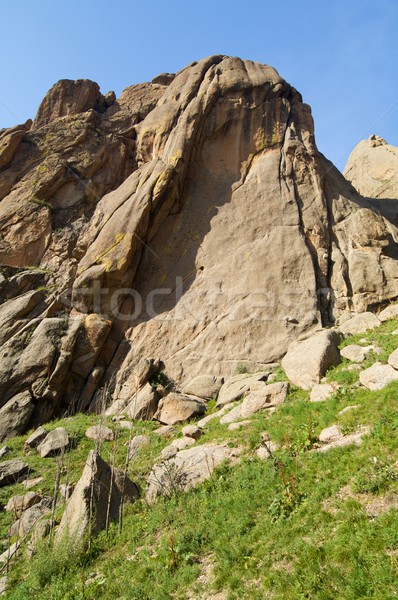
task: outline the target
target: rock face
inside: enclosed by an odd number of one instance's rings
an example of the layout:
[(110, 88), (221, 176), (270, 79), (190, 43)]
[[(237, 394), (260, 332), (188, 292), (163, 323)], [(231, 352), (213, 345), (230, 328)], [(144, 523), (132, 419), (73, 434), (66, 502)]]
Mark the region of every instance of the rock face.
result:
[[(59, 81), (46, 95), (33, 122), (0, 132), (0, 262), (3, 266), (0, 279), (0, 409), (21, 392), (31, 392), (34, 409), (23, 429), (41, 424), (70, 407), (83, 410), (97, 408), (103, 395), (125, 408), (146, 382), (139, 379), (139, 365), (161, 359), (167, 376), (183, 390), (196, 376), (229, 377), (241, 363), (253, 371), (265, 370), (268, 364), (281, 358), (292, 341), (332, 323), (346, 311), (357, 313), (383, 306), (398, 295), (397, 229), (353, 189), (316, 149), (311, 111), (299, 94), (272, 67), (217, 54), (192, 64), (175, 75), (164, 74), (150, 82), (128, 87), (117, 100), (112, 93), (103, 96), (94, 81)], [(156, 410), (154, 399), (148, 412)]]

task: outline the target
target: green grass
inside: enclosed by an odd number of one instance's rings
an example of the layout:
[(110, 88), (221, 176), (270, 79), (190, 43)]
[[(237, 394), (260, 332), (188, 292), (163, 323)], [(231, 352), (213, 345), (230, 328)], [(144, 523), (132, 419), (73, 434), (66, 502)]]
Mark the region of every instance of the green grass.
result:
[[(223, 465), (204, 483), (191, 491), (160, 500), (151, 508), (142, 500), (126, 508), (122, 534), (113, 526), (108, 535), (100, 534), (86, 553), (60, 550), (58, 555), (44, 545), (31, 560), (21, 559), (9, 574), (12, 586), (6, 597), (15, 600), (30, 598), (51, 600), (126, 599), (149, 600), (186, 599), (188, 589), (193, 598), (203, 598), (223, 589), (228, 599), (311, 599), (321, 600), (388, 599), (397, 597), (398, 557), (398, 513), (393, 508), (370, 518), (356, 494), (367, 494), (370, 499), (398, 492), (398, 382), (376, 392), (354, 387), (358, 374), (344, 371), (349, 362), (345, 361), (326, 375), (330, 381), (338, 381), (343, 387), (325, 402), (311, 403), (307, 392), (292, 386), (287, 401), (271, 414), (257, 413), (248, 427), (232, 432), (217, 419), (211, 420), (198, 444), (220, 441), (244, 448), (242, 462), (233, 468)], [(63, 424), (76, 442), (69, 454), (69, 478), (77, 482), (89, 449), (95, 444), (84, 437), (84, 431), (99, 417), (79, 415), (50, 424), (52, 428)], [(335, 449), (322, 454), (312, 451), (321, 430), (337, 422), (345, 433), (356, 431), (361, 425), (371, 425), (371, 430), (361, 445)], [(130, 464), (129, 475), (143, 489), (151, 467), (168, 441), (152, 434), (150, 443)], [(397, 320), (383, 324), (377, 331), (344, 340), (343, 345), (365, 339), (380, 346), (382, 353), (377, 360), (386, 361), (389, 353), (398, 346), (398, 337), (391, 334), (398, 326)], [(41, 459), (35, 454), (26, 458), (32, 469), (32, 476), (43, 475), (42, 492), (51, 495), (57, 459)], [(262, 462), (255, 454), (265, 430), (280, 446), (271, 459)], [(123, 465), (128, 431), (121, 430), (117, 463)], [(0, 489), (0, 503), (22, 490), (19, 484)], [(14, 456), (20, 455), (25, 435), (8, 442)], [(157, 423), (136, 423), (136, 433), (151, 433)], [(0, 512), (0, 528), (4, 535), (9, 523), (9, 516)], [(102, 453), (108, 461), (112, 443), (104, 443)], [(348, 485), (354, 493), (352, 498), (338, 493)], [(358, 407), (340, 415), (342, 408), (354, 405)], [(284, 374), (279, 369), (277, 378), (284, 381)], [(210, 402), (208, 413), (214, 412), (214, 402)], [(205, 578), (206, 565), (213, 575)], [(364, 366), (368, 366), (375, 360), (369, 357)]]

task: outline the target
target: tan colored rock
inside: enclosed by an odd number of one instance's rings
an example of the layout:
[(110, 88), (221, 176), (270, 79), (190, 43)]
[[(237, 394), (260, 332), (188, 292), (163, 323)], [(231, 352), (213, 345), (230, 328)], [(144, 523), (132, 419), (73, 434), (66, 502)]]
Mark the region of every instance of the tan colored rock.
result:
[(278, 444), (275, 442), (271, 441), (267, 441), (261, 446), (257, 449), (256, 453), (257, 457), (261, 460), (266, 460), (270, 458), (271, 458), (272, 454), (278, 449)]
[(221, 407), (241, 398), (245, 392), (251, 389), (251, 385), (259, 381), (266, 381), (271, 371), (267, 371), (254, 374), (240, 374), (227, 379), (226, 380), (220, 390), (216, 406)]
[(310, 389), (322, 379), (328, 369), (339, 364), (341, 360), (338, 345), (340, 341), (340, 337), (339, 333), (333, 330), (324, 330), (302, 341), (295, 342), (290, 346), (288, 351), (282, 361), (282, 366), (291, 382), (304, 389)]
[(158, 409), (154, 416), (155, 419), (167, 425), (173, 425), (177, 423), (182, 422), (198, 416), (203, 415), (206, 409), (206, 404), (198, 399), (188, 396), (176, 393), (172, 393), (160, 400)]
[(375, 349), (373, 345), (361, 346), (356, 344), (352, 344), (347, 346), (340, 350), (340, 354), (345, 358), (353, 362), (358, 363), (362, 363), (368, 355), (371, 352)]
[(44, 478), (41, 476), (36, 478), (31, 479), (27, 479), (22, 482), (22, 486), (26, 489), (31, 489), (29, 488), (35, 487), (44, 481)]
[(379, 363), (376, 363), (367, 369), (362, 371), (359, 376), (361, 384), (371, 390), (378, 390), (382, 389), (390, 383), (394, 381), (398, 380), (398, 372), (392, 366)]
[(29, 453), (29, 450), (34, 449), (40, 444), (49, 433), (44, 427), (41, 426), (36, 429), (33, 432), (25, 441), (24, 446), (24, 451)]
[(346, 413), (356, 409), (359, 408), (359, 405), (350, 405), (352, 406), (348, 406), (338, 412), (339, 417), (340, 416), (346, 414)]
[(152, 387), (148, 382), (131, 400), (124, 412), (133, 420), (151, 420), (155, 414), (158, 407), (159, 399), (156, 389)]
[(170, 445), (175, 448), (179, 451), (194, 445), (196, 440), (192, 437), (184, 436), (184, 437), (173, 440)]
[[(119, 516), (119, 511), (122, 500), (123, 488), (125, 496), (124, 502), (134, 502), (139, 496), (138, 489), (133, 482), (127, 478), (123, 484), (121, 473), (115, 473), (112, 480), (112, 471), (109, 465), (96, 453), (91, 451), (88, 456), (82, 475), (66, 507), (56, 534), (56, 541), (60, 542), (66, 535), (77, 543), (83, 540), (84, 536), (89, 530), (93, 536), (106, 527), (108, 508), (110, 520), (117, 520)], [(93, 519), (90, 525), (90, 515)]]
[(336, 384), (321, 383), (323, 384), (315, 384), (311, 390), (310, 397), (310, 402), (320, 402), (325, 401), (331, 397), (337, 391), (338, 387)]
[(332, 449), (353, 445), (360, 446), (363, 440), (364, 436), (369, 434), (371, 428), (367, 427), (363, 427), (358, 431), (344, 436), (342, 435), (336, 437), (327, 442), (323, 445), (315, 450), (318, 452), (324, 452), (328, 451)]
[(382, 323), (390, 319), (393, 319), (398, 317), (398, 304), (393, 304), (383, 309), (378, 315), (378, 317)]
[(372, 134), (368, 139), (360, 142), (354, 149), (349, 157), (344, 171), (344, 175), (363, 196), (380, 199), (385, 198), (389, 199), (398, 198), (398, 148), (389, 144), (379, 136)]
[(97, 441), (114, 441), (114, 432), (109, 428), (104, 425), (100, 425), (96, 425), (88, 428), (85, 434), (87, 438)]
[(244, 419), (250, 417), (260, 411), (279, 405), (285, 401), (289, 390), (289, 384), (285, 382), (276, 382), (268, 385), (264, 384), (258, 389), (247, 394), (244, 399), (241, 406), (241, 415)]
[(19, 459), (15, 458), (4, 462), (0, 462), (0, 487), (18, 482), (22, 476), (26, 475), (29, 471), (28, 465)]
[(10, 536), (17, 536), (22, 538), (31, 532), (42, 518), (50, 514), (51, 500), (45, 498), (28, 509), (23, 511), (19, 519), (13, 523), (9, 531)]
[(170, 496), (176, 493), (187, 490), (199, 484), (206, 479), (210, 478), (214, 469), (225, 461), (236, 463), (239, 459), (240, 450), (236, 448), (229, 448), (227, 444), (221, 444), (217, 445), (209, 444), (204, 444), (180, 451), (174, 456), (165, 462), (156, 464), (149, 475), (146, 494), (146, 499), (150, 504), (154, 503), (159, 495)]
[(41, 443), (37, 447), (37, 451), (40, 455), (42, 459), (43, 458), (55, 455), (61, 453), (65, 451), (69, 444), (69, 437), (64, 427), (58, 427), (48, 433)]
[(18, 394), (9, 400), (0, 410), (0, 442), (3, 442), (24, 432), (27, 428), (34, 410), (34, 405), (32, 401), (32, 397), (29, 391), (25, 391)]
[(165, 425), (158, 428), (153, 431), (154, 434), (166, 437), (170, 437), (175, 431), (175, 427), (171, 425)]
[(14, 514), (18, 516), (23, 512), (29, 508), (37, 504), (42, 501), (42, 496), (32, 491), (28, 492), (21, 496), (14, 496), (10, 498), (5, 507), (5, 510)]
[(364, 312), (353, 317), (339, 326), (340, 331), (346, 336), (358, 334), (374, 329), (381, 325), (381, 321), (374, 313), (368, 312)]
[(394, 368), (394, 369), (398, 370), (398, 349), (396, 349), (390, 354), (388, 360), (388, 364)]
[(222, 377), (216, 377), (208, 375), (199, 375), (184, 386), (182, 390), (184, 394), (193, 395), (201, 398), (208, 399), (216, 399), (224, 381)]
[(333, 441), (334, 441), (342, 436), (339, 425), (333, 425), (331, 426), (326, 428), (321, 431), (318, 437), (319, 437), (319, 441), (323, 443), (329, 443)]
[(203, 434), (203, 432), (201, 428), (196, 425), (191, 424), (183, 427), (181, 431), (182, 431), (183, 436), (189, 437), (195, 439), (193, 440), (198, 440)]

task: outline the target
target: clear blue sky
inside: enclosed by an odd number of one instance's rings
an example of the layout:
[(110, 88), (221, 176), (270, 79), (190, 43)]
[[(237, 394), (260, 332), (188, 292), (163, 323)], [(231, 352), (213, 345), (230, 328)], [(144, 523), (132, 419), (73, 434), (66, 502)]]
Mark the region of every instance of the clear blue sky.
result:
[(273, 65), (282, 76), (299, 90), (313, 111), (318, 148), (342, 170), (352, 146), (374, 132), (398, 146), (397, 118), (398, 114), (398, 0), (318, 0), (250, 1), (202, 0), (198, 2), (170, 0), (110, 0), (71, 0), (62, 3), (55, 0), (3, 0), (0, 8), (1, 26), (0, 45), (2, 61), (0, 76), (0, 128), (9, 126), (33, 116), (45, 92), (60, 78), (89, 78), (98, 82), (104, 93), (112, 89), (118, 94), (128, 85), (149, 80), (162, 71), (175, 72), (194, 60), (217, 53), (237, 56)]

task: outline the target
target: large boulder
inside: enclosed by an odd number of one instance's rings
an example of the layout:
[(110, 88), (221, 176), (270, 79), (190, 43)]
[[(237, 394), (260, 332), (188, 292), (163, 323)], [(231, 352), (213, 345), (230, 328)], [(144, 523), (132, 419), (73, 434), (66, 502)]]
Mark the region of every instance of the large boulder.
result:
[(218, 407), (222, 407), (242, 397), (244, 393), (250, 390), (251, 385), (259, 381), (266, 381), (272, 370), (263, 371), (253, 374), (247, 374), (247, 373), (236, 375), (226, 379), (220, 390), (216, 406)]
[(203, 415), (206, 409), (206, 404), (198, 398), (194, 398), (189, 396), (177, 393), (171, 393), (164, 398), (160, 400), (157, 412), (155, 413), (154, 418), (164, 424), (171, 425), (191, 419), (191, 418)]
[(216, 399), (224, 380), (222, 377), (217, 377), (209, 375), (199, 375), (184, 385), (182, 390), (184, 394), (192, 395), (209, 400), (210, 399)]
[(359, 376), (361, 384), (371, 390), (378, 390), (382, 389), (390, 383), (394, 381), (398, 381), (398, 371), (388, 364), (382, 364), (377, 362), (367, 369), (362, 371)]
[(210, 478), (215, 468), (219, 467), (225, 460), (235, 464), (239, 459), (240, 450), (237, 448), (231, 448), (226, 444), (212, 445), (212, 443), (195, 447), (181, 450), (169, 459), (159, 463), (154, 466), (148, 478), (148, 482), (146, 494), (146, 499), (151, 505), (155, 502), (158, 496), (163, 495), (167, 497), (179, 492), (187, 490)]
[(310, 389), (319, 382), (329, 368), (338, 365), (341, 361), (340, 355), (338, 347), (341, 339), (339, 332), (332, 330), (324, 330), (302, 341), (295, 342), (290, 346), (288, 351), (282, 361), (282, 366), (291, 382), (304, 389)]
[(345, 335), (348, 336), (363, 333), (367, 331), (372, 330), (381, 325), (381, 320), (373, 313), (369, 312), (365, 312), (360, 314), (356, 315), (339, 326), (339, 330)]
[(37, 451), (42, 458), (59, 454), (65, 451), (69, 444), (69, 437), (66, 430), (62, 427), (58, 427), (48, 433), (41, 443), (37, 447)]
[(22, 433), (27, 429), (29, 422), (34, 410), (34, 406), (31, 395), (29, 391), (25, 391), (18, 394), (8, 401), (0, 410), (0, 443)]
[(25, 463), (19, 459), (15, 458), (4, 462), (0, 462), (0, 487), (18, 482), (21, 477), (25, 475), (29, 472), (29, 466)]
[(126, 478), (119, 472), (112, 473), (111, 467), (95, 452), (91, 451), (88, 456), (82, 475), (75, 488), (68, 502), (56, 534), (56, 540), (60, 541), (66, 536), (70, 537), (76, 543), (83, 542), (86, 535), (95, 535), (106, 527), (108, 512), (110, 520), (117, 521), (122, 503), (132, 502), (138, 498), (139, 494), (137, 486), (127, 477)]

